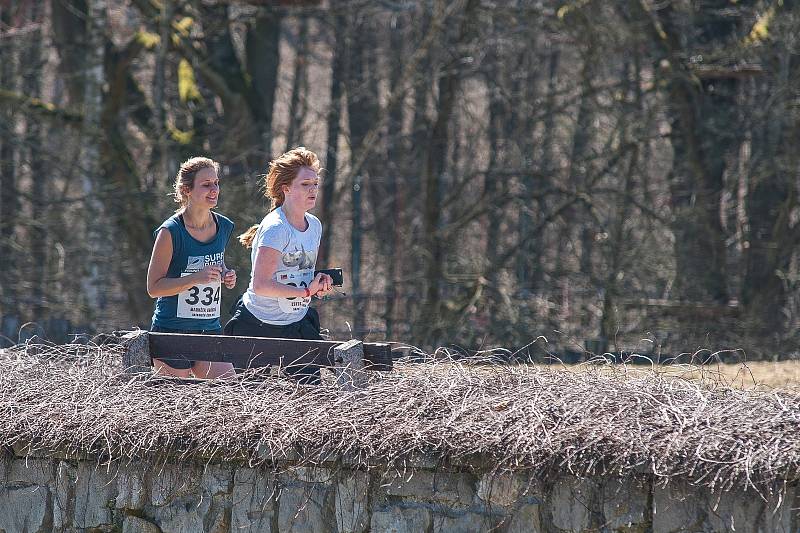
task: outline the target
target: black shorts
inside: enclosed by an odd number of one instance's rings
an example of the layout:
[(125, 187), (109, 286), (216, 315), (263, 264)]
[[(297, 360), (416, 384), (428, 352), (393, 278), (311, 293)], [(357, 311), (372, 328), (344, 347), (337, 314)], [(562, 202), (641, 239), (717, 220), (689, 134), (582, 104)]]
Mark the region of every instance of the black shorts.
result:
[[(240, 299), (233, 308), (233, 315), (224, 328), (224, 334), (228, 335), (309, 340), (323, 340), (320, 331), (320, 321), (318, 312), (313, 308), (309, 308), (304, 318), (294, 323), (286, 325), (275, 325), (262, 322), (249, 311)], [(288, 366), (285, 371), (303, 384), (318, 384), (320, 380), (320, 371), (317, 365)]]
[[(150, 331), (160, 333), (181, 333), (190, 334), (213, 335), (222, 335), (222, 328), (211, 330), (182, 330), (152, 325)], [(158, 358), (158, 359), (174, 369), (190, 369), (195, 362), (182, 357), (180, 358)]]

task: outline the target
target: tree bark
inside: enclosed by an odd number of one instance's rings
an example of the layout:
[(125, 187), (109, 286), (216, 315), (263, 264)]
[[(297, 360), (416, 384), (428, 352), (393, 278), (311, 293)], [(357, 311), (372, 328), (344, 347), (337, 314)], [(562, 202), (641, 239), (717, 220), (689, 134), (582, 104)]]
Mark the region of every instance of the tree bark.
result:
[[(461, 79), (460, 57), (454, 57), (441, 74), (438, 83), (438, 100), (436, 108), (437, 114), (428, 140), (422, 179), (424, 194), (423, 222), (425, 253), (424, 269), (427, 287), (424, 294), (424, 301), (419, 330), (424, 345), (429, 346), (439, 343), (442, 338), (445, 321), (442, 320), (443, 308), (442, 294), (444, 279), (445, 244), (442, 240), (440, 229), (442, 217), (441, 185), (446, 166), (448, 149), (450, 144), (449, 127), (454, 108)], [(458, 34), (454, 42), (450, 43), (451, 49), (458, 53), (470, 42), (479, 2), (475, 0), (468, 0), (461, 16)]]
[[(18, 273), (16, 253), (14, 251), (19, 212), (14, 141), (14, 133), (16, 118), (12, 106), (6, 103), (0, 103), (0, 255), (3, 259), (3, 267), (0, 272), (0, 314), (18, 317), (19, 313), (18, 296)], [(15, 90), (15, 40), (3, 38), (0, 42), (0, 87), (9, 90)], [(0, 26), (11, 27), (10, 5), (4, 3), (0, 8)]]
[(779, 353), (780, 343), (787, 326), (784, 312), (788, 296), (787, 276), (792, 257), (800, 244), (796, 225), (792, 225), (792, 214), (799, 207), (796, 179), (800, 158), (796, 149), (786, 153), (781, 148), (788, 146), (796, 147), (800, 141), (800, 127), (790, 100), (791, 89), (800, 78), (800, 60), (781, 45), (776, 44), (770, 58), (772, 77), (756, 85), (752, 105), (757, 109), (763, 100), (763, 94), (779, 95), (779, 102), (770, 102), (763, 119), (754, 124), (751, 159), (754, 163), (748, 174), (748, 188), (746, 200), (747, 222), (745, 236), (744, 263), (745, 269), (740, 296), (744, 312), (744, 326), (751, 339), (760, 341), (764, 351), (770, 354)]
[(109, 317), (105, 317), (107, 300), (105, 292), (109, 290), (108, 261), (112, 256), (111, 236), (105, 223), (107, 214), (103, 205), (103, 182), (101, 176), (101, 118), (104, 99), (103, 88), (105, 82), (104, 69), (106, 38), (104, 32), (107, 27), (107, 0), (89, 0), (87, 7), (84, 74), (83, 107), (84, 116), (81, 138), (80, 168), (82, 173), (82, 187), (85, 198), (85, 230), (86, 245), (81, 286), (83, 290), (85, 316), (90, 325), (102, 329)]
[(52, 19), (53, 42), (59, 57), (58, 70), (66, 86), (69, 106), (76, 107), (81, 106), (84, 101), (83, 94), (85, 89), (84, 78), (79, 74), (84, 67), (87, 34), (86, 33), (87, 0), (50, 0)]
[(735, 99), (739, 81), (734, 77), (718, 79), (699, 79), (692, 73), (688, 61), (716, 48), (727, 46), (736, 39), (737, 18), (726, 14), (720, 8), (725, 2), (716, 1), (698, 5), (698, 13), (681, 12), (672, 4), (664, 4), (655, 14), (655, 19), (660, 26), (655, 32), (667, 66), (669, 112), (673, 153), (673, 166), (670, 183), (676, 267), (675, 287), (676, 295), (681, 300), (727, 303), (729, 299), (726, 245), (720, 214), (720, 205), (727, 158), (740, 142)]
[(286, 152), (298, 144), (299, 134), (305, 115), (305, 101), (308, 86), (307, 77), (308, 47), (308, 28), (309, 22), (306, 16), (300, 15), (294, 70), (289, 108), (289, 122), (286, 137)]
[(260, 165), (262, 169), (272, 157), (272, 125), (280, 59), (279, 47), (281, 32), (282, 16), (277, 8), (265, 7), (260, 8), (254, 24), (248, 27), (246, 38), (246, 72), (251, 81), (248, 86), (247, 97), (259, 138), (256, 150), (251, 159), (256, 168)]
[(325, 174), (323, 180), (321, 218), (326, 234), (321, 243), (318, 262), (332, 266), (331, 246), (333, 230), (337, 220), (334, 215), (336, 202), (336, 183), (339, 159), (338, 148), (341, 125), (341, 114), (343, 82), (346, 75), (347, 60), (346, 56), (347, 52), (346, 40), (347, 36), (347, 18), (343, 14), (344, 10), (340, 8), (338, 1), (332, 1), (331, 8), (333, 15), (333, 57), (331, 65), (331, 76), (330, 99), (327, 120), (327, 141), (326, 145)]
[[(48, 247), (46, 227), (48, 222), (44, 208), (45, 196), (48, 189), (49, 175), (45, 166), (41, 122), (35, 117), (27, 116), (26, 121), (25, 148), (30, 166), (31, 178), (31, 190), (30, 263), (30, 283), (31, 289), (30, 320), (41, 323), (44, 319), (47, 306), (45, 280)], [(41, 78), (43, 70), (41, 48), (42, 32), (39, 25), (42, 21), (42, 14), (39, 5), (35, 2), (30, 5), (29, 20), (33, 28), (27, 39), (24, 61), (26, 68), (23, 78), (23, 92), (30, 97), (41, 97)]]
[(351, 165), (355, 170), (352, 177), (351, 194), (352, 223), (350, 236), (351, 250), (351, 284), (355, 307), (353, 322), (353, 330), (356, 335), (362, 335), (366, 301), (362, 290), (361, 267), (363, 248), (363, 188), (376, 186), (375, 181), (380, 178), (376, 173), (375, 156), (371, 152), (359, 169), (356, 161), (360, 158), (359, 148), (373, 150), (372, 146), (365, 146), (364, 140), (378, 121), (380, 111), (374, 53), (376, 44), (366, 20), (361, 14), (354, 14), (355, 20), (351, 22), (349, 39), (352, 44), (348, 51), (347, 99), (351, 151)]
[(616, 198), (608, 243), (609, 248), (608, 271), (605, 279), (601, 323), (599, 335), (604, 344), (613, 338), (620, 324), (617, 312), (618, 298), (621, 292), (619, 280), (627, 265), (625, 255), (630, 241), (626, 237), (626, 224), (628, 220), (635, 183), (635, 178), (639, 170), (639, 144), (637, 140), (642, 134), (642, 128), (636, 126), (642, 122), (641, 59), (637, 53), (633, 58), (632, 75), (628, 72), (631, 67), (626, 63), (621, 76), (626, 81), (625, 88), (626, 97), (632, 100), (634, 112), (633, 117), (623, 116), (620, 120), (624, 121), (621, 137), (624, 142), (631, 142), (632, 146), (620, 193)]

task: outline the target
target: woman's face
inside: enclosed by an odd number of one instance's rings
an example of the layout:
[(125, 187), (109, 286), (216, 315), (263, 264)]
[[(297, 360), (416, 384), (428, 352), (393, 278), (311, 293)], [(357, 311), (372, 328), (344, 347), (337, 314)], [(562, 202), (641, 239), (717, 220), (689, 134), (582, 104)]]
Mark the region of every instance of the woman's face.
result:
[(187, 192), (188, 200), (189, 205), (210, 208), (216, 207), (218, 200), (220, 190), (219, 185), (219, 179), (214, 168), (206, 167), (196, 173), (192, 190)]
[(283, 189), (286, 201), (302, 206), (306, 211), (315, 207), (320, 180), (316, 172), (308, 167), (301, 167), (290, 186), (283, 185)]

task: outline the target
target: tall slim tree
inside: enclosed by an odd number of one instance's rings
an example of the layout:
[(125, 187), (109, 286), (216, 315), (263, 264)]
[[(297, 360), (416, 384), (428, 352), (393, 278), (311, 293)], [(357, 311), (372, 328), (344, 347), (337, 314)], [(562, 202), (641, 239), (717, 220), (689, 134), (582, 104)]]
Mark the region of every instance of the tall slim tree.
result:
[[(777, 37), (761, 44), (762, 58), (766, 73), (750, 86), (749, 102), (753, 110), (751, 155), (747, 174), (746, 219), (744, 258), (744, 277), (742, 281), (740, 298), (743, 305), (746, 331), (750, 339), (765, 344), (765, 351), (772, 355), (780, 343), (787, 325), (784, 314), (788, 296), (791, 260), (800, 245), (800, 236), (791, 215), (800, 205), (797, 187), (798, 168), (800, 157), (797, 150), (784, 151), (784, 147), (797, 146), (800, 141), (800, 118), (790, 95), (800, 79), (800, 59), (796, 52), (788, 49), (784, 31), (794, 33), (800, 13), (796, 6), (779, 5), (772, 31)], [(768, 100), (763, 96), (772, 95)]]
[(720, 214), (723, 180), (727, 160), (740, 141), (740, 132), (737, 122), (736, 99), (739, 82), (735, 69), (715, 68), (715, 57), (725, 58), (720, 52), (736, 44), (739, 34), (741, 4), (731, 11), (725, 11), (730, 2), (722, 0), (689, 4), (662, 3), (651, 12), (652, 35), (661, 52), (659, 64), (667, 84), (673, 160), (670, 183), (676, 267), (675, 288), (677, 298), (689, 301), (728, 303), (729, 297), (726, 244)]
[[(46, 151), (43, 147), (41, 122), (37, 116), (27, 115), (26, 122), (25, 148), (30, 167), (31, 182), (30, 195), (31, 208), (30, 233), (29, 241), (31, 254), (30, 271), (30, 298), (31, 320), (40, 321), (45, 318), (46, 300), (45, 275), (46, 271), (48, 242), (46, 227), (48, 223), (44, 207), (49, 175), (45, 168), (44, 159)], [(24, 53), (23, 92), (31, 98), (41, 98), (41, 79), (43, 72), (43, 61), (41, 51), (43, 17), (42, 6), (37, 2), (31, 2), (26, 17), (31, 26)]]
[(318, 260), (330, 266), (332, 261), (331, 248), (332, 239), (331, 234), (335, 223), (336, 187), (339, 168), (339, 154), (338, 150), (341, 127), (342, 96), (347, 63), (347, 51), (348, 19), (338, 1), (332, 0), (331, 5), (333, 21), (331, 29), (333, 44), (333, 56), (331, 64), (331, 73), (330, 100), (327, 117), (327, 131), (325, 165), (325, 173), (323, 181), (321, 219), (327, 234), (321, 243)]
[(448, 150), (451, 141), (449, 133), (450, 122), (456, 103), (457, 93), (462, 82), (462, 55), (474, 37), (479, 4), (478, 0), (467, 0), (459, 16), (453, 40), (444, 45), (448, 53), (442, 65), (438, 80), (438, 101), (436, 107), (436, 116), (428, 139), (422, 176), (424, 200), (423, 213), (424, 270), (426, 287), (424, 294), (424, 302), (419, 324), (421, 338), (426, 345), (433, 345), (441, 340), (446, 322), (443, 318), (443, 296), (445, 248), (441, 233), (442, 213), (442, 180), (446, 167)]
[(107, 214), (104, 209), (103, 196), (106, 192), (101, 172), (101, 143), (102, 139), (101, 120), (104, 99), (106, 31), (108, 25), (106, 0), (87, 0), (86, 41), (83, 74), (83, 119), (81, 135), (82, 143), (80, 158), (81, 185), (84, 198), (86, 244), (82, 277), (83, 296), (85, 300), (86, 316), (90, 322), (102, 326), (107, 301), (106, 293), (110, 288), (107, 260), (112, 256), (112, 244), (107, 225), (103, 223)]

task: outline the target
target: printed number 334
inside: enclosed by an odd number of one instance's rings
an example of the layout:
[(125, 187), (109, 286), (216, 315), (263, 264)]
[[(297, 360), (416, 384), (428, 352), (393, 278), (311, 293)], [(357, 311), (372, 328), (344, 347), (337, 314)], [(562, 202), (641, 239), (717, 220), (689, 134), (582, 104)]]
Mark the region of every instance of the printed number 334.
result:
[(220, 301), (220, 291), (221, 287), (217, 286), (216, 288), (209, 286), (202, 287), (203, 299), (200, 298), (201, 289), (196, 286), (192, 286), (188, 291), (190, 296), (184, 300), (188, 305), (195, 305), (199, 303), (204, 306), (210, 306), (212, 303)]

